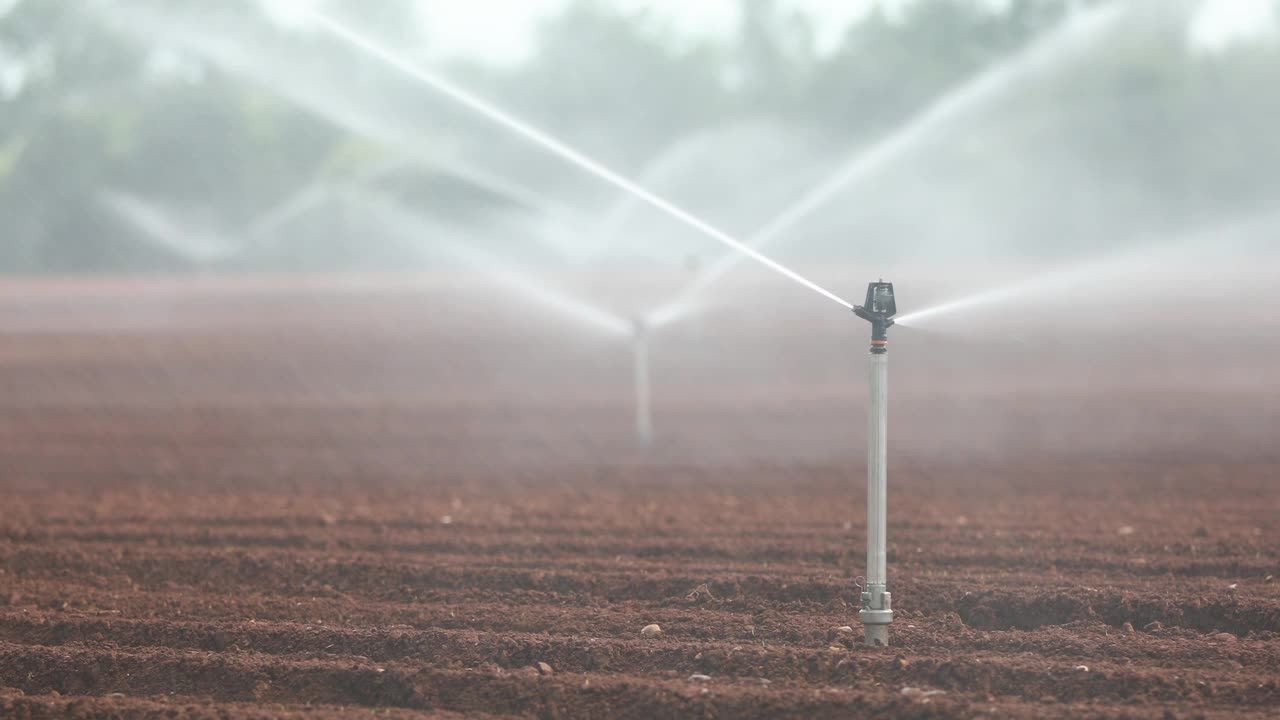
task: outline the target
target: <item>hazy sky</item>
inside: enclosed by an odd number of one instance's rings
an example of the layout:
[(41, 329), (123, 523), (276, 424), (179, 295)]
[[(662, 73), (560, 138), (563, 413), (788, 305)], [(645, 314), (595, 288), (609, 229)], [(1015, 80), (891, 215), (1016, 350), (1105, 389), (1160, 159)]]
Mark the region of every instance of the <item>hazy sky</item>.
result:
[[(561, 9), (569, 0), (421, 0), (430, 38), (441, 53), (484, 58), (492, 62), (517, 62), (530, 51), (533, 31), (538, 20)], [(1199, 18), (1189, 33), (1191, 41), (1201, 47), (1218, 48), (1236, 39), (1275, 31), (1280, 0), (1201, 0)], [(736, 24), (739, 0), (612, 0), (616, 4), (631, 10), (647, 10), (667, 19), (678, 29), (692, 36), (720, 36), (732, 31)], [(878, 4), (891, 7), (912, 0), (779, 0), (783, 7), (803, 11), (815, 18), (820, 48), (836, 44), (849, 24)], [(986, 0), (995, 7), (1007, 0)], [(937, 0), (913, 0), (917, 2), (931, 2)]]
[[(435, 51), (445, 55), (460, 55), (500, 63), (517, 62), (529, 53), (537, 21), (563, 8), (570, 0), (420, 0), (427, 32)], [(1280, 0), (1200, 0), (1198, 18), (1189, 30), (1189, 41), (1200, 47), (1215, 49), (1237, 40), (1277, 32)], [(722, 36), (736, 27), (738, 0), (612, 0), (616, 5), (632, 10), (645, 9), (669, 21), (675, 28), (691, 36)], [(932, 2), (938, 0), (778, 0), (783, 6), (807, 12), (815, 19), (821, 47), (836, 44), (848, 25), (876, 5), (893, 6), (908, 2)], [(306, 5), (315, 0), (263, 0), (287, 16), (291, 5)], [(996, 7), (1009, 0), (985, 0)]]
[(1195, 46), (1211, 49), (1218, 49), (1235, 41), (1275, 34), (1280, 27), (1280, 3), (1275, 0), (1204, 0), (1196, 21), (1190, 31), (1190, 40)]
[[(497, 62), (516, 62), (530, 51), (532, 30), (538, 19), (559, 10), (569, 0), (424, 0), (424, 13), (427, 17), (430, 36), (444, 52), (484, 57)], [(674, 27), (693, 36), (715, 36), (730, 33), (737, 23), (738, 0), (614, 0), (616, 5), (632, 10), (648, 10), (670, 21)], [(835, 43), (846, 26), (876, 4), (877, 0), (782, 0), (783, 6), (803, 10), (821, 19), (819, 43)]]

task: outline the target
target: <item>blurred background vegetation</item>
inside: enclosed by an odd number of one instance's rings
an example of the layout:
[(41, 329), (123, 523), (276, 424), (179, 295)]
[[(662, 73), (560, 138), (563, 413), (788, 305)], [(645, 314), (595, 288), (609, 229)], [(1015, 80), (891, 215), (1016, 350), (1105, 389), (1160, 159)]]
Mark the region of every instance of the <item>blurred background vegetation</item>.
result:
[[(563, 231), (608, 212), (609, 192), (327, 37), (282, 25), (255, 2), (11, 0), (0, 9), (0, 272), (404, 268), (406, 259), (379, 245), (375, 230), (348, 222), (342, 202), (310, 203), (325, 186), (362, 187), (388, 193), (426, 213), (464, 223), (500, 215), (545, 228), (549, 218), (564, 218)], [(847, 29), (836, 46), (818, 49), (816, 19), (769, 0), (741, 0), (738, 31), (719, 37), (677, 34), (661, 15), (579, 0), (538, 26), (536, 49), (526, 62), (505, 65), (457, 59), (444, 68), (451, 76), (633, 177), (694, 144), (681, 171), (653, 176), (656, 188), (742, 233), (841, 159), (897, 133), (947, 93), (1016, 55), (1070, 16), (1100, 3), (1062, 0), (922, 0), (873, 11)], [(914, 254), (969, 242), (1010, 254), (1079, 252), (1222, 223), (1275, 207), (1280, 185), (1280, 43), (1270, 34), (1213, 48), (1197, 47), (1188, 29), (1201, 4), (1170, 2), (1100, 39), (1079, 57), (1031, 78), (865, 185), (850, 189), (804, 227), (806, 253), (839, 254), (855, 236), (931, 239), (900, 246)], [(324, 6), (418, 62), (430, 58), (426, 17), (408, 0), (329, 0)], [(685, 188), (715, 174), (717, 164), (776, 151), (795, 159), (794, 185), (724, 167), (717, 201), (702, 204)], [(744, 209), (768, 205), (757, 219)]]

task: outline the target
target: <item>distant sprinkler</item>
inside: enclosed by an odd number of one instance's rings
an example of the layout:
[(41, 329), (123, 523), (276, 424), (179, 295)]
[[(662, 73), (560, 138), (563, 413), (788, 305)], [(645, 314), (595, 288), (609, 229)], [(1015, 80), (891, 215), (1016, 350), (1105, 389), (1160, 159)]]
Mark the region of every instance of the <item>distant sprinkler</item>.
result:
[(640, 318), (633, 320), (633, 348), (635, 407), (635, 429), (637, 446), (642, 449), (648, 448), (652, 440), (652, 428), (650, 378), (648, 348), (649, 331), (646, 322)]
[(872, 334), (870, 352), (870, 384), (868, 424), (867, 507), (867, 557), (866, 584), (862, 591), (859, 618), (865, 629), (866, 645), (886, 647), (889, 643), (889, 625), (892, 621), (891, 594), (887, 588), (886, 556), (887, 488), (887, 434), (888, 350), (887, 329), (893, 325), (896, 306), (893, 285), (882, 280), (868, 284), (865, 305), (854, 307), (854, 313), (872, 324)]

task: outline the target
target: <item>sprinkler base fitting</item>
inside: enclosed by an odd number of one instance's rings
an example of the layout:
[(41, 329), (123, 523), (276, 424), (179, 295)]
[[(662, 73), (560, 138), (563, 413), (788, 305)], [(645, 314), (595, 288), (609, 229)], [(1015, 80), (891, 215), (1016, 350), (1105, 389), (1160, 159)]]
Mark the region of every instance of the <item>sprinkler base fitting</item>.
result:
[(859, 621), (864, 625), (866, 645), (886, 647), (889, 645), (889, 625), (893, 619), (893, 612), (891, 608), (891, 593), (885, 589), (884, 585), (871, 585), (861, 596), (861, 609), (859, 613)]

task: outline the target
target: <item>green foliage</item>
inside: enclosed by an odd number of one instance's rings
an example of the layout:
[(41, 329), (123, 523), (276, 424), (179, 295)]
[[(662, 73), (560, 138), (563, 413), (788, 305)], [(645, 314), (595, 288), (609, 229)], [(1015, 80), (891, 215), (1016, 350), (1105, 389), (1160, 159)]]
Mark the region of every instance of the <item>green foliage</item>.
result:
[(980, 0), (943, 0), (907, 4), (895, 18), (882, 6), (850, 29), (840, 49), (816, 69), (805, 103), (804, 110), (846, 134), (874, 134), (901, 122), (929, 102), (992, 64), (1003, 60), (1063, 20), (1066, 4), (1041, 0), (1014, 0), (1005, 12), (992, 12)]
[(683, 46), (668, 41), (666, 29), (650, 14), (617, 11), (596, 0), (575, 0), (561, 14), (541, 27), (535, 57), (526, 65), (492, 83), (503, 102), (531, 117), (536, 123), (583, 144), (613, 161), (634, 162), (652, 153), (683, 132), (723, 120), (727, 107), (719, 76), (721, 53), (706, 45)]

